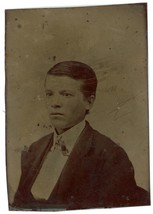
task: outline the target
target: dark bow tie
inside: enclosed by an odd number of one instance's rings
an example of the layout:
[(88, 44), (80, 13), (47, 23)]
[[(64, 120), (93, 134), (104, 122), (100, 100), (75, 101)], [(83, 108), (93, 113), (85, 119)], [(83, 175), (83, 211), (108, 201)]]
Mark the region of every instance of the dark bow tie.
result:
[(55, 143), (55, 147), (59, 149), (61, 151), (64, 156), (69, 156), (69, 151), (66, 146), (61, 136), (59, 137), (58, 135)]

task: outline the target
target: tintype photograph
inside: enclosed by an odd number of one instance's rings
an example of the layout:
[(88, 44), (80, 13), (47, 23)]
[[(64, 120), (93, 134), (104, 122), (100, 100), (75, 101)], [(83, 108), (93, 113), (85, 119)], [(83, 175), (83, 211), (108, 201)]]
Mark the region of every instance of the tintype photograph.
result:
[(5, 63), (6, 75), (6, 163), (9, 210), (49, 211), (123, 207), (140, 206), (150, 206), (149, 148), (148, 121), (148, 67), (147, 44), (147, 4), (143, 3), (117, 5), (63, 8), (11, 9), (5, 11), (6, 23), (5, 29), (6, 47), (6, 59)]

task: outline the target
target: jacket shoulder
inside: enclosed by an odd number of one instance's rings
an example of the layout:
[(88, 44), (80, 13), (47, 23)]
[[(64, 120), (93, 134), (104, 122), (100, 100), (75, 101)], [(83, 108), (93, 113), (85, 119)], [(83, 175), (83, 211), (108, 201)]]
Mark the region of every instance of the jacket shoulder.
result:
[(51, 145), (53, 141), (52, 140), (53, 134), (49, 134), (32, 143), (28, 149), (27, 147), (25, 151), (24, 149), (21, 154), (21, 166), (22, 170), (27, 168), (30, 167), (33, 162), (34, 161), (38, 160), (41, 155), (42, 155), (44, 151), (45, 152), (48, 147), (49, 146)]
[(93, 141), (96, 145), (97, 146), (100, 148), (105, 148), (110, 149), (119, 148), (121, 147), (110, 138), (105, 135), (101, 134), (101, 133), (94, 129), (93, 130)]
[(38, 149), (40, 149), (46, 146), (51, 139), (52, 139), (53, 135), (53, 133), (49, 133), (51, 134), (48, 134), (42, 137), (41, 138), (34, 142), (29, 146), (28, 151), (30, 152), (34, 151), (34, 152)]
[(96, 153), (99, 154), (101, 153), (102, 154), (110, 159), (115, 159), (113, 158), (118, 159), (120, 156), (121, 160), (122, 158), (127, 160), (128, 162), (129, 160), (129, 158), (127, 154), (123, 148), (112, 140), (112, 139), (100, 133), (96, 130), (93, 129), (93, 143), (96, 150)]
[(49, 134), (44, 136), (39, 139), (31, 144), (29, 148), (30, 152), (32, 150), (38, 149), (36, 148), (40, 147), (38, 148), (43, 147), (47, 144), (48, 144), (48, 141), (52, 139), (53, 135), (53, 133), (51, 133)]

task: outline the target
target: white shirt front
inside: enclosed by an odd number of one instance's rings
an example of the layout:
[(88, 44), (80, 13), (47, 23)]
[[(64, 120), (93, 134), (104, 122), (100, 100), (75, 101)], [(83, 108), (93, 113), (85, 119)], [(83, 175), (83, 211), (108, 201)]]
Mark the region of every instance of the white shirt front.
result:
[[(73, 149), (74, 146), (85, 126), (85, 121), (83, 121), (78, 124), (60, 135), (57, 135), (56, 131), (54, 129), (54, 136), (53, 145), (44, 162), (36, 179), (32, 187), (31, 191), (35, 199), (43, 199), (47, 200), (48, 199), (56, 184), (67, 161), (68, 157)], [(67, 155), (63, 155), (62, 151), (60, 150), (56, 144), (57, 139), (62, 139), (64, 142), (68, 151)]]

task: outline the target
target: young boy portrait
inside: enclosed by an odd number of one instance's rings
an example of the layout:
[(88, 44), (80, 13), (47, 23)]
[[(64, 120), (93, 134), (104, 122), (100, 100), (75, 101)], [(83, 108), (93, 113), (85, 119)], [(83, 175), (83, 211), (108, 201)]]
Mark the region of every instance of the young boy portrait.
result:
[(75, 61), (66, 61), (57, 64), (47, 72), (45, 83), (45, 87), (46, 101), (50, 118), (54, 131), (50, 134), (33, 143), (30, 147), (28, 151), (22, 151), (21, 165), (22, 173), (18, 189), (15, 195), (13, 206), (20, 208), (40, 209), (45, 208), (81, 209), (107, 207), (113, 207), (149, 205), (149, 193), (143, 189), (137, 186), (134, 176), (134, 169), (127, 155), (123, 149), (107, 137), (93, 129), (85, 118), (93, 106), (96, 95), (97, 79), (94, 71), (87, 65), (83, 63)]
[(131, 4), (83, 7), (19, 9), (6, 10), (6, 116), (6, 149), (7, 155), (6, 162), (9, 210), (22, 210), (47, 211), (121, 207), (142, 206), (150, 205), (149, 158), (148, 97), (147, 60), (147, 6), (145, 3)]

